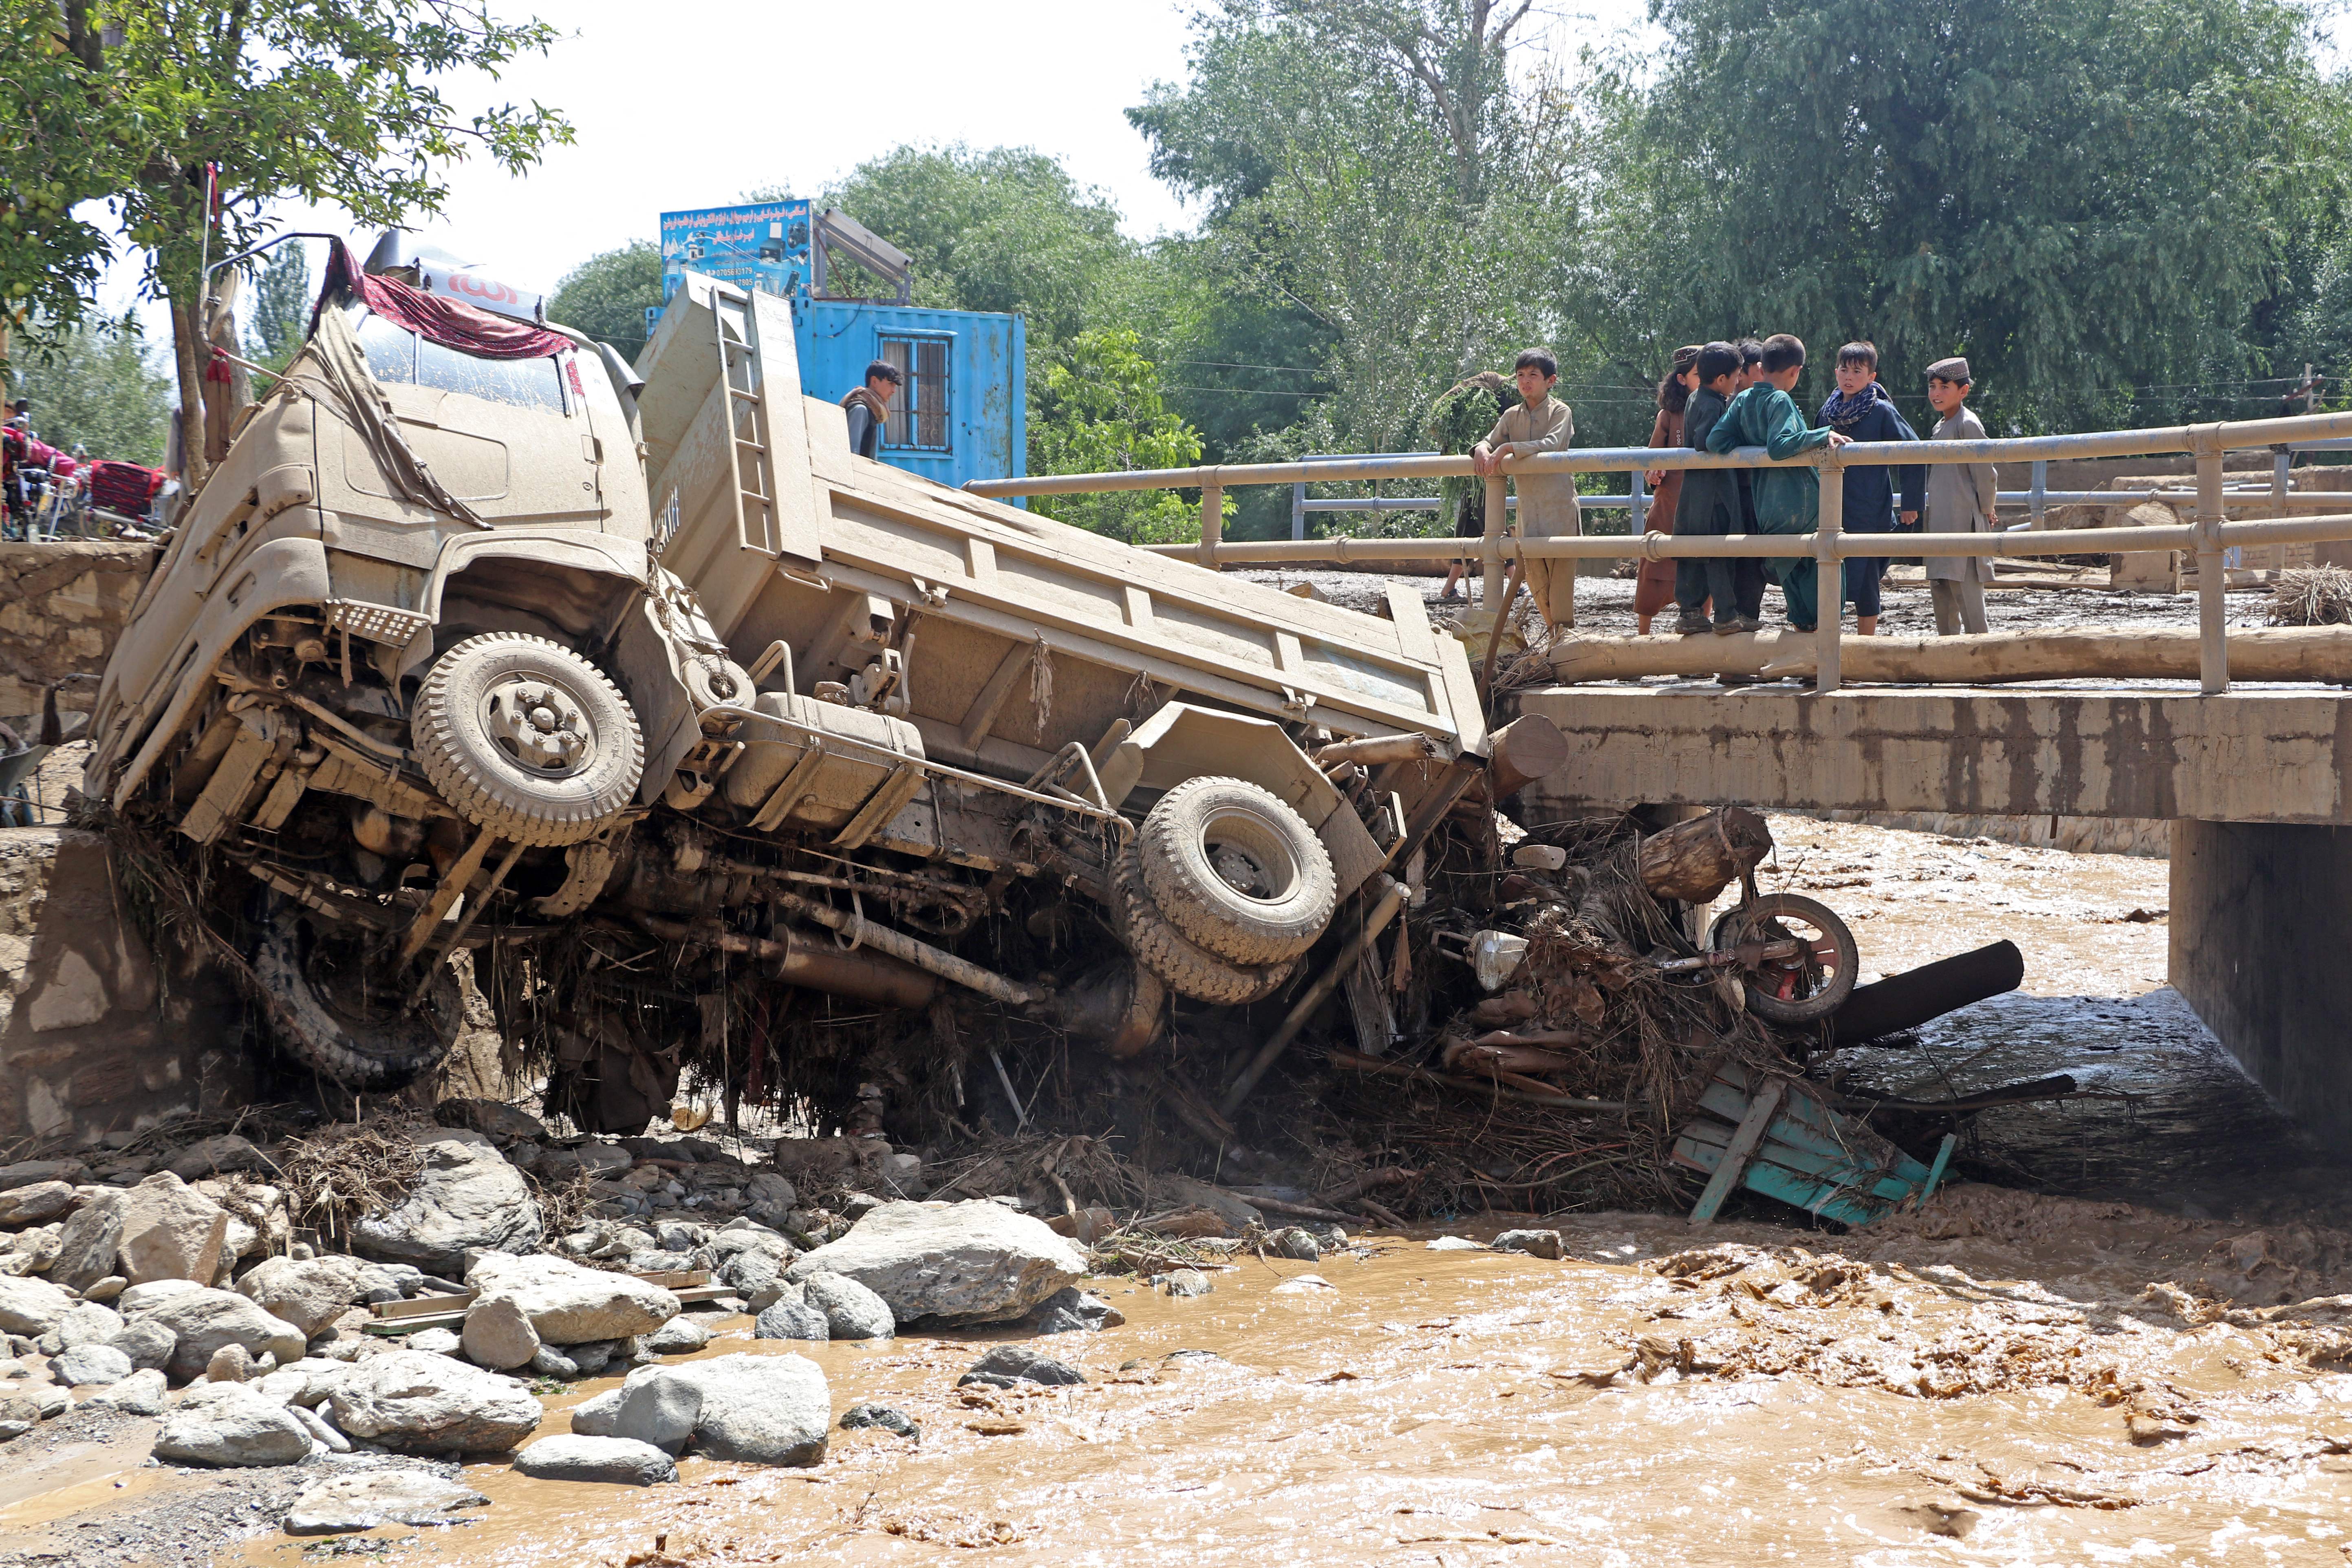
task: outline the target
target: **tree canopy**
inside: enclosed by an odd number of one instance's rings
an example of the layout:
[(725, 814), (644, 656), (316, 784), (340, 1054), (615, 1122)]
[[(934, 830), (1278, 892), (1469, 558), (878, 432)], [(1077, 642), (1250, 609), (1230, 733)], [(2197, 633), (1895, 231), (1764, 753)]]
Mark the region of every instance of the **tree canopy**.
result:
[[(268, 204), (281, 200), (341, 206), (361, 226), (394, 225), (438, 211), (447, 191), (441, 174), (448, 163), (479, 153), (518, 172), (572, 132), (560, 113), (541, 104), (499, 104), (467, 116), (451, 107), (438, 83), (454, 73), (497, 70), (523, 53), (545, 49), (556, 32), (543, 21), (503, 22), (476, 0), (21, 0), (0, 25), (0, 114), (16, 229), (0, 211), (0, 233), (32, 235), (0, 251), (0, 273), (12, 291), (36, 268), (68, 281), (35, 286), (45, 306), (65, 288), (47, 321), (63, 327), (77, 318), (111, 238), (79, 203), (107, 201), (121, 236), (145, 250), (144, 288), (172, 303), (192, 477), (201, 474), (202, 260), (247, 248), (268, 230)], [(206, 169), (217, 169), (218, 214), (207, 237)]]
[(169, 379), (157, 369), (153, 350), (141, 337), (135, 316), (114, 321), (87, 314), (73, 325), (42, 333), (42, 342), (23, 355), (17, 369), (20, 393), (32, 400), (35, 427), (45, 440), (64, 450), (80, 443), (93, 459), (118, 459), (154, 465), (162, 462), (166, 440)]
[(597, 254), (565, 274), (548, 301), (549, 318), (611, 344), (632, 359), (647, 341), (646, 310), (662, 304), (661, 281), (662, 266), (659, 247), (650, 240), (635, 240), (623, 247)]
[(2279, 0), (1988, 0), (1891, 7), (1867, 0), (1654, 0), (1654, 15), (1674, 41), (1654, 78), (1603, 72), (1589, 101), (1596, 122), (1589, 244), (1574, 249), (1563, 315), (1588, 324), (1611, 356), (1653, 365), (1674, 343), (1737, 331), (1794, 331), (1819, 348), (1867, 336), (1886, 354), (1889, 384), (1913, 394), (1926, 363), (1964, 352), (2006, 420), (2041, 428), (2179, 413), (2146, 392), (2273, 371), (2259, 315), (2292, 285), (2289, 259), (2317, 233), (2337, 231), (2346, 187), (2343, 91), (2319, 73), (2305, 13)]

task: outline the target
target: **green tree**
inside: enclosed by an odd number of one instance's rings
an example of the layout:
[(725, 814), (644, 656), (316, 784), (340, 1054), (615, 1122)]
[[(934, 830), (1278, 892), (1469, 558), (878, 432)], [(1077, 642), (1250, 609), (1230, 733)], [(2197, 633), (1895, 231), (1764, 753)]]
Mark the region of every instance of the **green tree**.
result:
[[(2300, 239), (2336, 223), (2345, 189), (2343, 89), (2319, 74), (2308, 13), (2283, 0), (2004, 0), (1891, 7), (1873, 0), (1654, 0), (1653, 15), (1673, 38), (1661, 67), (1599, 73), (1586, 102), (1594, 146), (1588, 244), (1569, 280), (1565, 310), (1652, 373), (1667, 346), (1741, 331), (1794, 331), (1818, 348), (1864, 335), (1881, 345), (1888, 386), (1914, 398), (1925, 363), (1949, 353), (1969, 354), (1995, 426), (2046, 428), (2116, 420), (2135, 387), (2181, 390), (2202, 375), (2263, 374), (2253, 313), (2280, 291), (2285, 263)], [(2173, 411), (2139, 402), (2140, 417)]]
[(156, 466), (164, 457), (170, 380), (160, 372), (132, 315), (117, 321), (86, 316), (68, 327), (40, 331), (41, 345), (23, 355), (17, 371), (22, 395), (33, 399), (36, 427), (46, 441), (66, 450), (80, 443), (93, 459), (119, 459)]
[(1129, 118), (1151, 142), (1154, 173), (1209, 207), (1203, 232), (1229, 287), (1299, 311), (1323, 329), (1328, 424), (1350, 445), (1391, 450), (1414, 439), (1430, 398), (1459, 376), (1550, 332), (1539, 312), (1559, 178), (1550, 162), (1555, 97), (1540, 79), (1515, 89), (1508, 68), (1527, 5), (1494, 6), (1482, 0), (1229, 0), (1202, 16), (1186, 85), (1158, 84)]
[(658, 245), (641, 239), (594, 256), (565, 274), (548, 303), (549, 317), (596, 339), (610, 342), (631, 358), (646, 343), (646, 309), (661, 305), (661, 258)]
[[(1083, 331), (1047, 361), (1036, 400), (1040, 415), (1030, 421), (1029, 469), (1039, 474), (1097, 472), (1186, 467), (1201, 460), (1201, 435), (1165, 407), (1157, 367), (1140, 353), (1140, 338), (1134, 331), (1109, 329)], [(1142, 491), (1034, 499), (1030, 506), (1040, 514), (1133, 543), (1173, 542), (1200, 538), (1199, 510), (1171, 491)]]
[[(1102, 193), (1079, 186), (1055, 159), (1027, 148), (976, 149), (959, 143), (934, 147), (902, 146), (856, 167), (839, 186), (824, 194), (818, 205), (837, 207), (914, 258), (913, 295), (919, 303), (943, 308), (1016, 313), (1026, 317), (1033, 345), (1057, 346), (1095, 322), (1092, 310), (1113, 274), (1134, 260), (1137, 248), (1118, 233), (1118, 211)], [(782, 193), (764, 191), (751, 199), (779, 199)]]
[[(463, 71), (496, 71), (522, 53), (544, 49), (556, 34), (545, 22), (502, 23), (478, 0), (19, 0), (6, 16), (37, 13), (40, 20), (0, 33), (0, 76), (26, 69), (44, 107), (34, 142), (49, 168), (79, 161), (88, 175), (63, 181), (67, 198), (108, 197), (125, 237), (147, 250), (143, 287), (170, 304), (191, 482), (204, 474), (201, 387), (206, 357), (201, 261), (247, 248), (268, 229), (263, 211), (274, 200), (339, 205), (362, 226), (398, 224), (437, 212), (447, 193), (439, 167), (478, 152), (518, 172), (572, 132), (562, 116), (540, 104), (500, 104), (467, 117), (451, 109), (436, 80)], [(52, 252), (93, 266), (103, 234), (73, 232), (47, 217)], [(202, 170), (216, 165), (220, 214), (208, 226)]]
[(307, 338), (313, 302), (311, 279), (303, 244), (291, 241), (279, 246), (271, 255), (256, 282), (247, 330), (248, 354), (257, 361), (279, 370), (289, 363)]

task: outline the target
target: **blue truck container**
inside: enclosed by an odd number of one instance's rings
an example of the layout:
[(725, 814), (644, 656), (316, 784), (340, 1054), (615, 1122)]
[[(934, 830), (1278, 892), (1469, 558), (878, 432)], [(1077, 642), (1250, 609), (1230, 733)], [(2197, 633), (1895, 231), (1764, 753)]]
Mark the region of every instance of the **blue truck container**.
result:
[[(1025, 322), (1016, 315), (930, 309), (907, 303), (833, 297), (820, 290), (811, 231), (830, 220), (802, 200), (663, 213), (660, 219), (664, 304), (674, 297), (688, 269), (788, 299), (792, 307), (803, 393), (835, 403), (862, 384), (867, 365), (879, 359), (902, 372), (879, 451), (882, 460), (944, 485), (1025, 475)], [(648, 337), (662, 312), (647, 310)]]

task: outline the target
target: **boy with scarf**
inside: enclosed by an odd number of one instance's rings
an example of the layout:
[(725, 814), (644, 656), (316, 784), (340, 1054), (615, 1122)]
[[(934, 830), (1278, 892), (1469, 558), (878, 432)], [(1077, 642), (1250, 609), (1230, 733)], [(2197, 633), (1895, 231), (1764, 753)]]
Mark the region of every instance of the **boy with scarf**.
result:
[[(1692, 558), (1676, 561), (1677, 632), (1684, 636), (1759, 630), (1764, 578), (1760, 563), (1753, 558)], [(1696, 468), (1684, 471), (1672, 531), (1680, 536), (1742, 534), (1755, 531), (1740, 469)], [(1708, 450), (1710, 435), (1735, 395), (1742, 363), (1733, 344), (1719, 341), (1703, 345), (1693, 364), (1698, 383), (1683, 411), (1683, 438), (1686, 447)], [(1715, 617), (1711, 627), (1705, 609), (1711, 596)]]
[[(1903, 417), (1876, 379), (1877, 357), (1874, 343), (1855, 341), (1841, 347), (1836, 363), (1837, 390), (1821, 405), (1821, 424), (1860, 442), (1918, 441), (1919, 437)], [(1843, 527), (1847, 532), (1895, 532), (1894, 480), (1899, 472), (1902, 489), (1901, 524), (1915, 524), (1923, 505), (1924, 465), (1906, 465), (1896, 470), (1885, 466), (1855, 466), (1845, 468)], [(1848, 558), (1843, 563), (1844, 595), (1854, 605), (1860, 636), (1874, 636), (1882, 608), (1881, 582), (1888, 562), (1884, 558)]]
[[(1851, 438), (1829, 428), (1806, 428), (1791, 393), (1805, 363), (1805, 345), (1790, 333), (1769, 336), (1762, 345), (1760, 379), (1738, 395), (1707, 434), (1707, 450), (1727, 454), (1740, 447), (1761, 446), (1773, 459), (1786, 459), (1825, 446), (1832, 449), (1847, 445)], [(1759, 532), (1799, 534), (1812, 531), (1818, 517), (1819, 486), (1816, 470), (1809, 466), (1756, 469), (1751, 489)], [(1812, 558), (1771, 557), (1765, 561), (1765, 571), (1782, 585), (1789, 622), (1799, 631), (1812, 631), (1818, 621), (1816, 567)]]

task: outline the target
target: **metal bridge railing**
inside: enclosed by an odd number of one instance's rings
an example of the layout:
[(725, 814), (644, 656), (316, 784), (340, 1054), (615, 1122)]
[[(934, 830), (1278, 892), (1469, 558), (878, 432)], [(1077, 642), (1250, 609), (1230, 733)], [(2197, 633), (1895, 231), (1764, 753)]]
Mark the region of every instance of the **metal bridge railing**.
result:
[[(967, 483), (971, 493), (999, 497), (1199, 488), (1202, 491), (1200, 543), (1146, 547), (1214, 569), (1228, 563), (1481, 561), (1486, 603), (1500, 599), (1507, 563), (1515, 559), (1812, 557), (1823, 576), (1825, 600), (1843, 558), (1887, 553), (1888, 534), (1843, 532), (1842, 470), (1848, 467), (2055, 460), (2188, 452), (2195, 456), (2194, 517), (2183, 526), (1900, 535), (1904, 555), (2020, 557), (2146, 551), (2193, 552), (2198, 562), (2200, 688), (2206, 694), (2227, 691), (2230, 679), (2224, 611), (2224, 552), (2234, 546), (2352, 539), (2352, 512), (2229, 522), (2224, 505), (2270, 499), (2224, 490), (2224, 453), (2352, 440), (2352, 412), (2140, 430), (1969, 441), (1860, 443), (1775, 461), (1756, 447), (1720, 455), (1685, 448), (1590, 448), (1506, 460), (1506, 475), (1486, 479), (1486, 535), (1478, 540), (1304, 540), (1228, 543), (1222, 540), (1222, 492), (1230, 487), (1433, 478), (1472, 474), (1469, 458), (1418, 455), (1318, 458), (1308, 461), (1023, 478)], [(1507, 534), (1507, 479), (1511, 475), (1811, 466), (1822, 474), (1818, 526), (1811, 533), (1685, 537), (1658, 533), (1523, 540)], [(1832, 692), (1841, 684), (1841, 615), (1825, 612), (1816, 627), (1818, 689)]]

